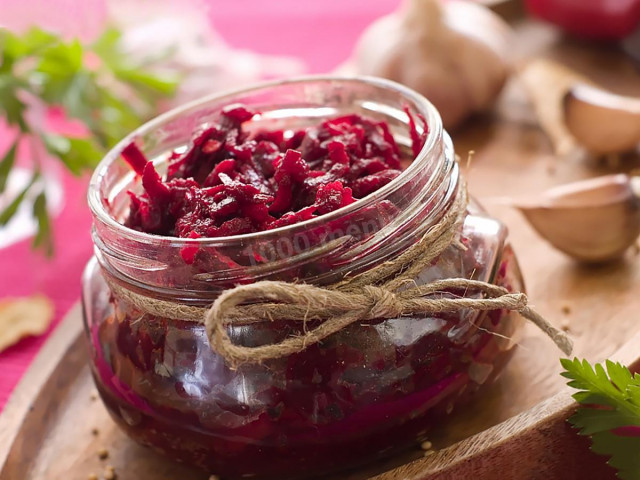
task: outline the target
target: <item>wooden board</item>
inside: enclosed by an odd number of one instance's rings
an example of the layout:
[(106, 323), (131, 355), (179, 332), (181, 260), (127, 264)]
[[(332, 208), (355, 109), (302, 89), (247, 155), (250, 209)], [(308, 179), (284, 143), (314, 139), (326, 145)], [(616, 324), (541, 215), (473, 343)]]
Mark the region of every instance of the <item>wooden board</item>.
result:
[[(507, 224), (526, 279), (531, 300), (543, 315), (569, 330), (576, 343), (575, 355), (594, 361), (612, 358), (640, 368), (640, 326), (637, 315), (640, 304), (640, 255), (632, 249), (622, 261), (598, 267), (581, 267), (554, 250), (535, 234), (519, 214), (497, 200), (502, 197), (529, 194), (567, 181), (640, 167), (637, 154), (616, 165), (601, 164), (582, 158), (558, 159), (553, 156), (548, 140), (536, 125), (517, 81), (512, 81), (495, 115), (478, 119), (453, 135), (456, 148), (463, 158), (470, 149), (476, 152), (466, 173), (472, 193), (482, 201), (488, 210)], [(422, 459), (418, 450), (384, 464), (343, 475), (342, 479), (357, 480), (376, 476), (377, 480), (475, 479), (606, 479), (615, 477), (603, 460), (587, 451), (588, 440), (578, 437), (565, 421), (574, 407), (569, 391), (559, 374), (558, 350), (533, 327), (526, 327), (514, 358), (502, 376), (470, 407), (455, 413), (445, 427), (430, 436), (438, 452)], [(80, 312), (77, 306), (49, 340), (16, 390), (0, 419), (0, 480), (86, 480), (91, 472), (101, 476), (108, 464), (114, 466), (120, 480), (206, 480), (208, 475), (170, 462), (128, 440), (113, 424), (99, 400), (93, 399), (93, 388), (82, 338)], [(640, 76), (619, 51), (566, 41), (541, 25), (527, 23), (520, 27), (520, 44), (513, 46), (522, 57), (535, 53), (559, 59), (621, 93), (640, 95)], [(109, 459), (100, 460), (97, 452), (103, 447), (109, 450)]]

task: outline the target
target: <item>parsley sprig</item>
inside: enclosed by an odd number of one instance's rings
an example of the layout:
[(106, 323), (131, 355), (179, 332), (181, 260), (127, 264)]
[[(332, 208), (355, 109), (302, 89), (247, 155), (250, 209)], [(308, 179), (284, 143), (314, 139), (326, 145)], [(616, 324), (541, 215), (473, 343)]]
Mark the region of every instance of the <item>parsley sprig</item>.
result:
[[(33, 214), (39, 226), (33, 244), (51, 255), (54, 251), (51, 236), (51, 224), (47, 211), (47, 199), (41, 180), (43, 171), (38, 152), (46, 152), (64, 164), (75, 176), (93, 168), (109, 148), (148, 118), (157, 113), (158, 100), (173, 95), (176, 85), (176, 77), (169, 72), (162, 76), (148, 73), (147, 68), (154, 59), (136, 63), (123, 54), (120, 33), (112, 28), (107, 29), (97, 40), (89, 44), (83, 44), (77, 39), (66, 40), (58, 35), (38, 28), (34, 28), (21, 35), (0, 28), (0, 114), (16, 134), (10, 146), (0, 158), (0, 196), (5, 192), (10, 174), (15, 165), (17, 148), (24, 142), (30, 144), (33, 175), (25, 187), (13, 197), (0, 213), (0, 228), (8, 223), (27, 197), (33, 198)], [(51, 107), (61, 107), (69, 117), (80, 120), (86, 127), (88, 132), (85, 136), (70, 136), (44, 130), (41, 114)]]
[(610, 457), (609, 464), (618, 470), (618, 477), (627, 480), (640, 480), (640, 375), (631, 373), (628, 368), (620, 364), (607, 360), (604, 367), (600, 364), (591, 365), (585, 360), (562, 359), (561, 363), (565, 370), (562, 375), (569, 379), (568, 385), (578, 390), (572, 397), (581, 405), (569, 420), (572, 425), (580, 430), (580, 434), (591, 436), (592, 442), (592, 450), (596, 453)]

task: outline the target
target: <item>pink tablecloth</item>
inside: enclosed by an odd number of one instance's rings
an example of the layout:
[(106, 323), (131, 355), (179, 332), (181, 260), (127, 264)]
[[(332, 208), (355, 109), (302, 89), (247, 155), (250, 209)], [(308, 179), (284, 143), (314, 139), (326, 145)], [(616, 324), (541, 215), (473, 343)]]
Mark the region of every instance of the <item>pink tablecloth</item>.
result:
[[(328, 72), (347, 58), (359, 34), (373, 19), (394, 9), (401, 0), (325, 0), (321, 1), (275, 0), (268, 2), (261, 0), (210, 0), (210, 16), (216, 29), (235, 47), (252, 49), (262, 53), (294, 55), (304, 59), (310, 72)], [(55, 303), (56, 311), (52, 331), (79, 296), (81, 272), (92, 251), (90, 235), (90, 214), (85, 202), (87, 178), (77, 179), (66, 175), (63, 179), (66, 197), (64, 209), (55, 221), (56, 258), (50, 261), (30, 249), (30, 239), (0, 250), (0, 297), (29, 295), (38, 292), (48, 295)], [(48, 336), (26, 339), (0, 354), (0, 411), (11, 392)]]

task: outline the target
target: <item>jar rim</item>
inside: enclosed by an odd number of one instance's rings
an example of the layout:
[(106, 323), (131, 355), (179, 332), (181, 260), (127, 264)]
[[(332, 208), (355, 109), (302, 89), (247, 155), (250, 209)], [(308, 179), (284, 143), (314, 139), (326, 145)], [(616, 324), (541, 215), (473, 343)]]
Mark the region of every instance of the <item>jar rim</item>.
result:
[[(226, 90), (212, 94), (190, 102), (159, 115), (140, 126), (124, 138), (109, 151), (96, 167), (90, 180), (87, 196), (89, 206), (95, 218), (109, 228), (117, 230), (119, 234), (139, 243), (150, 244), (161, 240), (175, 246), (185, 246), (230, 245), (246, 241), (254, 241), (275, 235), (284, 234), (300, 228), (311, 228), (317, 225), (349, 214), (383, 199), (417, 173), (431, 157), (429, 153), (438, 147), (442, 135), (443, 127), (441, 118), (435, 106), (421, 94), (399, 83), (379, 77), (364, 76), (321, 75), (315, 74), (257, 83), (243, 88)], [(377, 190), (350, 204), (326, 214), (307, 220), (269, 230), (230, 236), (193, 238), (170, 237), (143, 232), (132, 229), (119, 222), (108, 211), (100, 191), (102, 180), (108, 169), (120, 156), (124, 148), (138, 137), (151, 132), (169, 122), (213, 102), (220, 102), (228, 99), (231, 104), (235, 96), (291, 84), (301, 84), (320, 81), (351, 83), (360, 83), (396, 92), (419, 109), (424, 116), (429, 130), (424, 144), (407, 168), (391, 181)], [(437, 181), (438, 176), (434, 175), (427, 182)]]

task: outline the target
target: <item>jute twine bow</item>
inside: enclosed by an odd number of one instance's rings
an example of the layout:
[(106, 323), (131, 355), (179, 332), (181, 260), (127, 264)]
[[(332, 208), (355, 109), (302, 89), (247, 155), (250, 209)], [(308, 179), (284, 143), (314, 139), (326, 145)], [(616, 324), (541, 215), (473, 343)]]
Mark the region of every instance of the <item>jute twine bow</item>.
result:
[[(109, 281), (114, 295), (124, 298), (143, 311), (158, 316), (204, 323), (212, 348), (234, 368), (244, 364), (254, 364), (300, 352), (352, 324), (372, 320), (459, 312), (466, 309), (478, 311), (503, 310), (516, 311), (540, 328), (567, 355), (571, 354), (573, 344), (566, 334), (553, 326), (529, 306), (527, 296), (522, 293), (510, 293), (507, 289), (485, 282), (460, 278), (438, 280), (416, 287), (415, 278), (450, 245), (458, 243), (459, 230), (465, 215), (467, 202), (466, 189), (461, 187), (451, 207), (441, 220), (429, 229), (419, 241), (392, 261), (385, 262), (361, 274), (349, 277), (335, 284), (323, 287), (307, 284), (276, 281), (261, 281), (247, 285), (243, 285), (224, 291), (209, 308), (197, 307), (155, 299), (135, 293), (114, 282)], [(277, 343), (253, 347), (247, 347), (234, 344), (227, 333), (228, 326), (279, 320), (291, 320), (305, 323), (311, 320), (321, 321), (318, 325), (298, 336), (291, 336)], [(452, 291), (463, 291), (464, 295), (480, 294), (480, 298), (434, 295)]]

